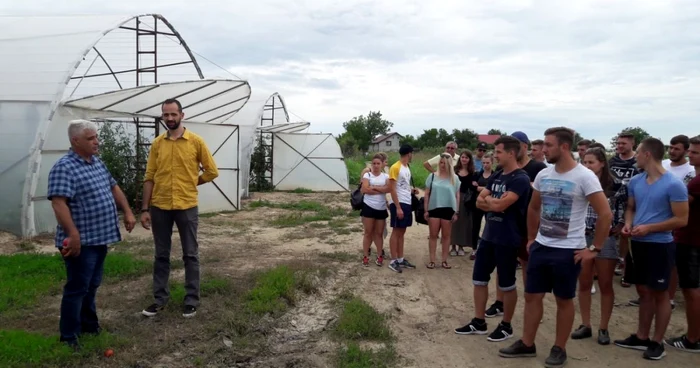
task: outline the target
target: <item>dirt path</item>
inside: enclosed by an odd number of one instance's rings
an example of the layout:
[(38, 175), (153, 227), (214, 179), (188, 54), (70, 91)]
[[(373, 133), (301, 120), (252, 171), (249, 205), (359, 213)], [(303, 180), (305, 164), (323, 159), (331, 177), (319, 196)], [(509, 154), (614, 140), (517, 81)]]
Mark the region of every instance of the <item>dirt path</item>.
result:
[[(556, 307), (552, 295), (545, 297), (545, 313), (536, 342), (539, 349), (537, 358), (522, 360), (508, 360), (497, 357), (498, 349), (510, 344), (522, 334), (523, 316), (522, 282), (518, 273), (518, 291), (521, 296), (514, 320), (515, 338), (501, 343), (489, 343), (484, 336), (457, 336), (452, 330), (466, 323), (473, 317), (472, 286), (471, 278), (473, 262), (466, 257), (451, 257), (452, 270), (427, 269), (427, 226), (421, 225), (411, 227), (406, 234), (406, 257), (419, 267), (400, 274), (393, 273), (386, 267), (361, 267), (361, 225), (359, 217), (345, 220), (350, 222), (342, 230), (320, 223), (300, 227), (278, 228), (269, 226), (265, 223), (286, 211), (265, 207), (256, 209), (205, 217), (200, 220), (200, 253), (203, 270), (210, 264), (220, 272), (253, 270), (288, 261), (315, 259), (324, 252), (356, 255), (356, 261), (328, 260), (328, 265), (336, 269), (335, 277), (319, 295), (303, 301), (280, 321), (279, 328), (269, 339), (271, 356), (248, 366), (273, 367), (325, 367), (335, 347), (323, 333), (335, 315), (329, 304), (341, 291), (349, 289), (366, 300), (381, 312), (392, 314), (391, 327), (397, 338), (396, 348), (403, 359), (401, 367), (541, 367), (553, 342)], [(642, 360), (641, 353), (612, 346), (600, 347), (593, 338), (583, 341), (570, 341), (567, 347), (570, 367), (614, 367), (618, 368), (647, 367), (663, 365), (671, 367), (700, 367), (700, 355), (679, 352), (667, 347), (667, 357), (660, 363)], [(256, 193), (254, 198), (276, 203), (310, 200), (333, 206), (349, 207), (346, 194), (323, 194)], [(610, 330), (612, 339), (624, 338), (636, 328), (637, 308), (621, 305), (614, 309)], [(684, 304), (680, 292), (667, 336), (673, 336), (683, 333), (686, 325)], [(127, 240), (142, 242), (143, 254), (150, 254), (152, 247), (149, 232), (138, 226), (132, 234), (125, 234)], [(636, 296), (632, 288), (624, 289), (616, 282), (617, 303), (624, 304)], [(52, 249), (50, 236), (36, 240), (36, 250)], [(599, 315), (599, 293), (593, 296), (592, 319), (595, 325)], [(19, 246), (8, 240), (0, 248), (6, 253)], [(489, 304), (495, 299), (495, 281), (491, 282)], [(491, 331), (501, 319), (497, 318), (488, 320)], [(173, 246), (173, 259), (181, 257), (178, 247)], [(581, 322), (577, 313), (575, 326)]]

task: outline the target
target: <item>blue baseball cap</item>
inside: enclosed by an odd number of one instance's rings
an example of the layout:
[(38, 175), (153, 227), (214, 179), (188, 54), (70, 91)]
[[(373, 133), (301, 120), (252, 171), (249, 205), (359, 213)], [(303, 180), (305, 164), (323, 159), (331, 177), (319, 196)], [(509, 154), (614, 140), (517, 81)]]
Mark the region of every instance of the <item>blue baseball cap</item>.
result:
[(521, 142), (529, 145), (530, 143), (528, 136), (523, 132), (521, 131), (516, 131), (509, 135), (519, 140)]

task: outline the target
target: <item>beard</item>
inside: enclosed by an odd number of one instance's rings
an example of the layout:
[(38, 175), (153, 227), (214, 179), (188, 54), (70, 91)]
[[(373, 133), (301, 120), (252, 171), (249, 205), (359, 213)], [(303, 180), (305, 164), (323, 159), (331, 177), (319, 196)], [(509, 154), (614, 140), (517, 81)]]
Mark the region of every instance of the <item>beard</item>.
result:
[(169, 130), (174, 130), (178, 129), (181, 123), (181, 121), (179, 120), (168, 120), (170, 121), (166, 121), (165, 124)]

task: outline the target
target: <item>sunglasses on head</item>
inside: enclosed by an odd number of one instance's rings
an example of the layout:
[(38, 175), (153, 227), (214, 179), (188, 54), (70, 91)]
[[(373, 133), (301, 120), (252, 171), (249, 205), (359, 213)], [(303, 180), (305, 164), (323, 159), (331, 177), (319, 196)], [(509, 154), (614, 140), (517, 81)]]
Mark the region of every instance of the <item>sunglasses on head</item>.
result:
[(444, 158), (451, 158), (451, 156), (447, 154), (441, 154), (441, 157)]

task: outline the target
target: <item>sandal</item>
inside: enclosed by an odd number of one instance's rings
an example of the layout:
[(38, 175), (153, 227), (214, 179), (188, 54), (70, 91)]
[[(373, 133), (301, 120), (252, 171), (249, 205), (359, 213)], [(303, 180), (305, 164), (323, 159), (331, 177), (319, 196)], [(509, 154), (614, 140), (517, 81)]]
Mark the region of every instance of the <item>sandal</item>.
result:
[(435, 268), (435, 264), (434, 262), (430, 262), (425, 266), (429, 269), (433, 269)]
[(443, 261), (442, 264), (442, 268), (447, 269), (451, 269), (452, 267), (448, 265), (447, 261)]

